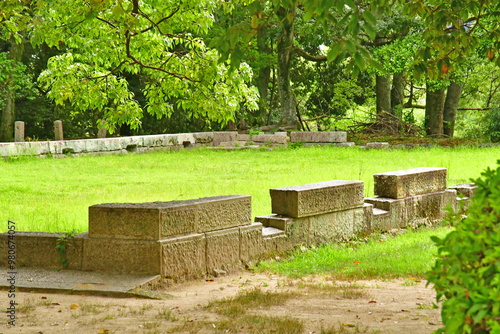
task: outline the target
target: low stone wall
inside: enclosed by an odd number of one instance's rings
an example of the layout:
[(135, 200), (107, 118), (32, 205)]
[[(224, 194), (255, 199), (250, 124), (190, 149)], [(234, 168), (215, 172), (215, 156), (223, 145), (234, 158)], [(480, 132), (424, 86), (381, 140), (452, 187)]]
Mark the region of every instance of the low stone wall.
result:
[(0, 143), (0, 156), (38, 155), (43, 156), (51, 155), (53, 156), (70, 154), (74, 155), (85, 154), (122, 154), (130, 152), (145, 152), (155, 150), (177, 150), (181, 148), (212, 146), (214, 136), (214, 132), (203, 132), (201, 133), (192, 133), (170, 134), (124, 137), (90, 139), (72, 140), (48, 141), (19, 142), (11, 143)]
[[(476, 188), (473, 184), (458, 185), (446, 189), (446, 168), (419, 168), (374, 175), (376, 198), (363, 198), (365, 184), (361, 181), (346, 181), (338, 180), (270, 190), (273, 215), (256, 217), (255, 222), (251, 223), (251, 197), (243, 195), (219, 196), (183, 201), (140, 203), (119, 203), (94, 205), (89, 208), (89, 232), (80, 234), (73, 238), (66, 238), (64, 258), (71, 269), (140, 274), (159, 274), (164, 277), (178, 281), (219, 274), (237, 269), (242, 265), (263, 254), (287, 251), (299, 245), (316, 245), (347, 240), (358, 234), (379, 230), (390, 230), (441, 219), (448, 205), (457, 211), (459, 201), (468, 202)], [(61, 256), (56, 247), (66, 235), (55, 233), (25, 233), (17, 232), (15, 236), (17, 258), (15, 266), (61, 267)], [(0, 265), (7, 266), (8, 233), (0, 234)]]

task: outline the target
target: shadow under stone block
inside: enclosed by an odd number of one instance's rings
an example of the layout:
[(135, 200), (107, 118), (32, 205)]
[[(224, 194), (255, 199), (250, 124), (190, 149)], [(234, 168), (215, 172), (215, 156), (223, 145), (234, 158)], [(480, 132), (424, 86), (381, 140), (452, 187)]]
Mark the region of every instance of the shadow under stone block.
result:
[(132, 240), (108, 238), (90, 238), (84, 240), (83, 261), (83, 270), (120, 273), (139, 274), (161, 274), (161, 245), (159, 241), (139, 240)]
[(333, 212), (346, 210), (363, 206), (364, 184), (362, 181), (344, 181), (336, 180), (299, 186), (271, 189), (270, 191), (272, 203), (272, 212), (278, 214), (290, 217), (297, 218)]
[(206, 276), (206, 240), (204, 234), (193, 234), (185, 236), (164, 240), (161, 241), (162, 255), (162, 268), (161, 273), (163, 277), (169, 278), (175, 281), (182, 281), (190, 279), (200, 278)]
[[(57, 239), (66, 235), (62, 233), (23, 232), (22, 232), (16, 232), (13, 240), (15, 243), (15, 267), (25, 266), (32, 267), (63, 268), (63, 263), (59, 260), (65, 258), (68, 262), (68, 269), (82, 270), (83, 240), (87, 237), (86, 233), (79, 234), (73, 238), (69, 238), (65, 246), (66, 253), (64, 257), (59, 253), (56, 247), (59, 244)], [(7, 232), (0, 234), (0, 265), (8, 267), (8, 244), (9, 236)]]
[(230, 228), (227, 229), (205, 233), (206, 241), (207, 245), (206, 250), (206, 260), (207, 272), (209, 275), (213, 275), (214, 269), (220, 270), (231, 271), (239, 267), (240, 249), (240, 228)]
[(422, 168), (417, 168), (386, 173), (374, 174), (375, 196), (391, 198), (397, 199), (417, 195), (440, 191), (444, 191), (446, 188), (446, 184), (447, 172), (446, 168), (438, 168), (420, 167)]
[(261, 254), (263, 246), (262, 235), (262, 227), (263, 227), (261, 223), (254, 223), (247, 226), (240, 227), (240, 260), (244, 263), (248, 263), (253, 258)]

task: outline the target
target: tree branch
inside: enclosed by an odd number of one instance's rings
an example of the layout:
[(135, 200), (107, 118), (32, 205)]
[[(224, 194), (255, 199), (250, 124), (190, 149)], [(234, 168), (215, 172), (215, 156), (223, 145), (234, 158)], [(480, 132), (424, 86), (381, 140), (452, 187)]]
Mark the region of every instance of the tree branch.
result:
[(309, 54), (302, 49), (298, 47), (293, 47), (292, 50), (293, 51), (297, 53), (298, 55), (307, 60), (312, 61), (319, 62), (323, 62), (327, 60), (327, 57), (325, 56), (313, 56)]

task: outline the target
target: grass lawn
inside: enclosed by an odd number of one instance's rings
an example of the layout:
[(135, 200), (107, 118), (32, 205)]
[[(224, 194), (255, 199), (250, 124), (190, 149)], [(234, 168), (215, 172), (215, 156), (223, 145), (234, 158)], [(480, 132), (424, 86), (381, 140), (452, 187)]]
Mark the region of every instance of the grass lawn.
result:
[(162, 201), (180, 200), (219, 195), (236, 194), (252, 195), (253, 215), (271, 214), (270, 188), (289, 186), (332, 180), (361, 180), (365, 182), (365, 196), (373, 196), (373, 174), (417, 167), (448, 167), (448, 185), (466, 182), (471, 178), (476, 178), (488, 166), (494, 167), (500, 155), (500, 148), (440, 148), (384, 151), (346, 148), (321, 147), (317, 148), (284, 149), (271, 151), (217, 151), (204, 149), (174, 152), (124, 155), (120, 156), (88, 156), (64, 159), (20, 157), (0, 161), (0, 231), (6, 231), (8, 220), (16, 221), (17, 231), (67, 232), (74, 229), (78, 232), (87, 231), (88, 215), (88, 206), (100, 203)]
[(327, 274), (337, 279), (377, 279), (384, 278), (405, 277), (409, 279), (408, 284), (413, 280), (424, 277), (424, 273), (429, 270), (434, 263), (437, 255), (437, 249), (429, 237), (436, 236), (443, 238), (450, 230), (449, 226), (432, 229), (421, 229), (417, 232), (407, 228), (406, 233), (393, 237), (389, 235), (377, 235), (369, 239), (366, 243), (348, 244), (339, 244), (323, 245), (316, 249), (303, 252), (299, 249), (295, 250), (292, 255), (282, 261), (274, 260), (260, 263), (259, 270), (267, 270), (291, 277), (301, 277), (313, 274)]

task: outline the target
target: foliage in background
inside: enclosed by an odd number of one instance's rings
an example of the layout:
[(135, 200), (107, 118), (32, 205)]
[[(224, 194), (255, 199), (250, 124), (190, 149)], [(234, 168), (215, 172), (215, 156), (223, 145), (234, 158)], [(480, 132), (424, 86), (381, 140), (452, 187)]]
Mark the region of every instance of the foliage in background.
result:
[(478, 188), (464, 219), (460, 214), (450, 214), (447, 221), (456, 229), (444, 238), (432, 237), (438, 247), (438, 259), (428, 275), (429, 282), (434, 284), (437, 301), (443, 300), (442, 309), (442, 320), (445, 326), (440, 332), (451, 333), (500, 333), (500, 220), (500, 166), (495, 170), (488, 168), (475, 182)]

